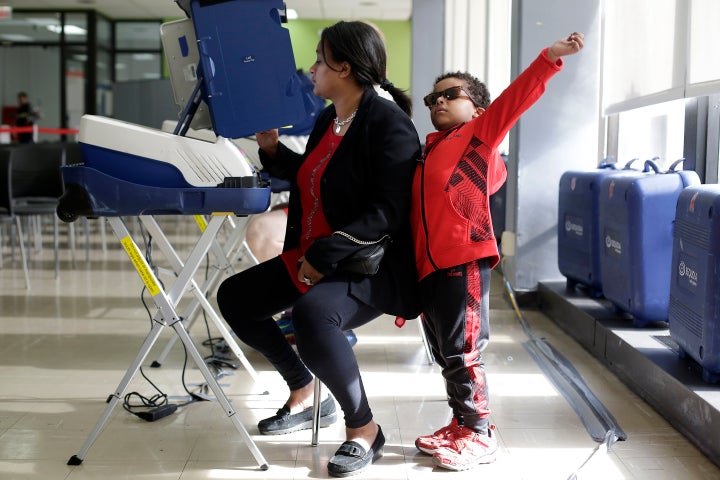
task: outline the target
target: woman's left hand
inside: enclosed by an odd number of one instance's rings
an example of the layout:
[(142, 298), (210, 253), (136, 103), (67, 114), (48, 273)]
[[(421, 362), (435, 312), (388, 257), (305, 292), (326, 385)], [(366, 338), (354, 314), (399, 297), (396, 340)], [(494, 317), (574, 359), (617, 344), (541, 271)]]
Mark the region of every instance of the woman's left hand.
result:
[(298, 261), (298, 275), (297, 277), (298, 281), (310, 286), (315, 284), (319, 282), (324, 276), (324, 275), (315, 269), (303, 256)]

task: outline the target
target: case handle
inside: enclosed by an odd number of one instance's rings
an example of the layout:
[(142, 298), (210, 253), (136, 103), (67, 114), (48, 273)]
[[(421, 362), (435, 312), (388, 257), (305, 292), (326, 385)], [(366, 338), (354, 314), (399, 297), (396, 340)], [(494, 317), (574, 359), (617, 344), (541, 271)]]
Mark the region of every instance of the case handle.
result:
[(638, 158), (634, 158), (627, 162), (623, 168), (623, 170), (632, 170), (632, 164), (640, 159)]
[(660, 169), (656, 162), (659, 158), (660, 157), (654, 157), (653, 159), (647, 160), (645, 161), (644, 166), (643, 172), (649, 172), (652, 170), (656, 173), (661, 173)]
[(669, 168), (668, 167), (667, 173), (675, 172), (676, 170), (677, 165), (681, 164), (679, 163), (684, 163), (685, 159), (686, 158), (680, 158), (672, 163)]

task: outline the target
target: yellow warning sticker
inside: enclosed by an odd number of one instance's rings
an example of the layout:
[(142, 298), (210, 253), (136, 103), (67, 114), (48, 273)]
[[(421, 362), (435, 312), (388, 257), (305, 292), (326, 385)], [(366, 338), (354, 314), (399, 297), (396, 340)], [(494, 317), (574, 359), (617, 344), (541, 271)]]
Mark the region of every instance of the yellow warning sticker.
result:
[(207, 223), (203, 215), (194, 215), (194, 218), (201, 232), (205, 232), (205, 231), (207, 227)]
[(160, 289), (156, 280), (149, 268), (146, 262), (144, 262), (142, 255), (130, 236), (126, 236), (121, 241), (121, 243), (149, 292), (152, 297), (160, 293)]

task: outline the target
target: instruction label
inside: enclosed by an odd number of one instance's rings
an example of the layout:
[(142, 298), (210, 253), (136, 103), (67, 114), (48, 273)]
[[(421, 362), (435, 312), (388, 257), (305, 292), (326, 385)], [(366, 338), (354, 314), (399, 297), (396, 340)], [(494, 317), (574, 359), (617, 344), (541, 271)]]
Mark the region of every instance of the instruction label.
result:
[(141, 253), (129, 235), (120, 240), (122, 245), (129, 257), (151, 296), (154, 296), (160, 293), (160, 288), (155, 278), (143, 258)]
[(205, 231), (207, 227), (207, 222), (204, 217), (205, 216), (199, 215), (194, 215), (194, 218), (201, 232), (205, 232)]

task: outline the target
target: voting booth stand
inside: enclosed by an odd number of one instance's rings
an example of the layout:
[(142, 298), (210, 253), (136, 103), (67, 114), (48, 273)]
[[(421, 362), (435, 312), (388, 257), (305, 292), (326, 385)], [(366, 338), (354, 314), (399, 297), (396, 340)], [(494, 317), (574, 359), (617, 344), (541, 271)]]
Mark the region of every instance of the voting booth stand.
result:
[[(191, 339), (184, 321), (201, 310), (209, 316), (233, 352), (256, 381), (256, 374), (206, 297), (216, 287), (224, 273), (231, 271), (230, 258), (241, 241), (241, 229), (234, 225), (236, 218), (262, 212), (270, 207), (271, 185), (229, 139), (247, 136), (257, 131), (291, 125), (305, 117), (305, 109), (295, 67), (289, 33), (282, 25), (284, 18), (284, 2), (273, 0), (217, 1), (193, 0), (178, 2), (189, 18), (162, 25), (161, 35), (170, 70), (175, 99), (181, 110), (177, 127), (173, 133), (88, 114), (82, 118), (78, 140), (83, 152), (83, 163), (61, 167), (65, 189), (56, 213), (67, 223), (81, 217), (105, 217), (156, 306), (151, 329), (116, 390), (109, 397), (105, 409), (80, 451), (69, 459), (68, 465), (80, 465), (122, 398), (125, 391), (165, 328), (171, 328), (198, 368), (225, 414), (229, 417), (262, 470), (269, 467)], [(181, 259), (154, 217), (162, 215), (194, 215), (201, 233), (185, 261)], [(176, 278), (169, 287), (161, 282), (131, 234), (123, 217), (137, 217), (169, 262)], [(209, 252), (217, 260), (214, 272), (200, 286), (193, 277)], [(211, 142), (183, 136), (189, 128), (212, 128), (218, 139)], [(224, 247), (219, 244), (218, 235), (226, 222), (235, 226)], [(184, 312), (178, 313), (178, 304), (186, 296), (192, 297)]]

